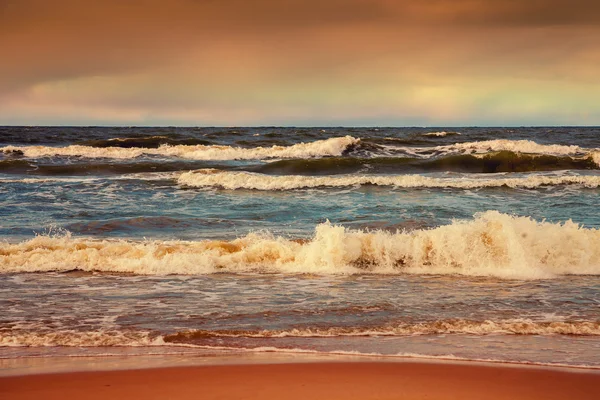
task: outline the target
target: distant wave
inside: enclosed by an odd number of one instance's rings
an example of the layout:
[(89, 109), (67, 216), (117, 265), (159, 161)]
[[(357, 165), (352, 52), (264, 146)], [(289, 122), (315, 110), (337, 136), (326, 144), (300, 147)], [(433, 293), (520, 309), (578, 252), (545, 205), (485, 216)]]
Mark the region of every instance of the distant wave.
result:
[(68, 156), (75, 157), (129, 159), (149, 155), (171, 157), (178, 157), (195, 160), (245, 160), (281, 158), (305, 158), (342, 155), (348, 148), (357, 144), (360, 140), (350, 136), (346, 136), (306, 143), (301, 143), (289, 146), (280, 146), (248, 148), (212, 145), (178, 145), (174, 146), (162, 145), (157, 148), (148, 148), (134, 147), (130, 148), (114, 147), (97, 147), (78, 145), (63, 147), (33, 146), (8, 146), (0, 148), (0, 152), (34, 158), (52, 156)]
[(185, 138), (173, 137), (173, 135), (156, 135), (152, 136), (131, 137), (123, 138), (101, 139), (93, 140), (89, 140), (77, 143), (79, 145), (103, 148), (111, 147), (128, 148), (158, 148), (164, 145), (176, 146), (177, 145), (210, 145), (213, 143), (207, 140), (192, 138)]
[[(557, 169), (587, 169), (600, 167), (600, 150), (564, 145), (545, 145), (527, 140), (494, 140), (459, 143), (437, 146), (412, 146), (398, 145), (395, 140), (374, 141), (370, 139), (363, 140), (349, 136), (345, 136), (286, 146), (254, 147), (241, 147), (214, 145), (172, 145), (153, 142), (153, 147), (136, 147), (141, 144), (138, 140), (163, 140), (150, 138), (136, 139), (109, 139), (93, 145), (74, 145), (63, 147), (39, 146), (6, 146), (0, 148), (0, 153), (4, 153), (5, 157), (1, 162), (0, 169), (7, 171), (28, 169), (27, 160), (19, 159), (24, 156), (30, 159), (56, 156), (90, 158), (101, 158), (125, 160), (146, 156), (176, 157), (191, 160), (215, 161), (237, 160), (308, 159), (346, 156), (353, 161), (338, 161), (342, 164), (367, 163), (363, 160), (381, 158), (385, 159), (400, 158), (412, 159), (410, 167), (428, 169), (471, 170), (475, 172), (497, 172)], [(424, 160), (429, 160), (432, 164), (417, 164)], [(464, 158), (448, 158), (461, 156)], [(330, 167), (335, 162), (329, 162)]]
[(408, 157), (385, 157), (369, 158), (347, 157), (331, 157), (315, 159), (295, 159), (274, 161), (254, 168), (253, 172), (276, 174), (320, 175), (350, 173), (365, 171), (370, 173), (411, 172), (446, 171), (480, 173), (517, 172), (547, 171), (558, 170), (584, 170), (599, 169), (593, 158), (587, 157), (555, 156), (551, 155), (524, 154), (508, 151), (502, 151), (478, 155), (470, 155), (464, 154), (443, 156), (431, 159), (427, 159)]
[(152, 172), (186, 171), (207, 168), (232, 169), (272, 174), (324, 175), (362, 172), (375, 173), (446, 171), (480, 173), (519, 172), (565, 170), (587, 170), (598, 169), (598, 165), (589, 157), (579, 157), (523, 154), (505, 151), (478, 155), (449, 155), (431, 159), (407, 157), (381, 157), (371, 158), (334, 156), (330, 157), (276, 160), (268, 163), (253, 163), (242, 166), (227, 166), (225, 162), (189, 160), (125, 160), (119, 163), (112, 160), (90, 160), (65, 163), (54, 163), (43, 160), (37, 160), (18, 158), (11, 158), (0, 160), (0, 173), (11, 174), (22, 174), (52, 176), (101, 174), (102, 175), (125, 174)]
[(446, 188), (469, 189), (498, 187), (525, 188), (533, 189), (543, 186), (566, 185), (581, 185), (587, 188), (596, 188), (600, 186), (600, 176), (578, 175), (551, 176), (533, 175), (522, 177), (478, 178), (457, 177), (453, 178), (441, 178), (418, 175), (348, 175), (326, 176), (309, 176), (289, 175), (275, 176), (244, 172), (236, 172), (211, 169), (203, 169), (182, 173), (177, 180), (179, 184), (192, 187), (214, 187), (232, 190), (241, 189), (264, 190), (287, 190), (326, 187), (347, 187), (365, 185), (390, 186), (408, 188)]
[(158, 161), (151, 160), (137, 161), (115, 162), (108, 161), (106, 162), (99, 161), (93, 162), (59, 163), (35, 162), (38, 160), (22, 159), (8, 159), (6, 160), (0, 160), (0, 173), (25, 174), (31, 175), (50, 176), (102, 175), (125, 174), (166, 172), (175, 171), (184, 171), (192, 169), (209, 168), (224, 168), (227, 166), (208, 161), (180, 160)]
[(493, 140), (457, 143), (449, 145), (429, 146), (420, 147), (414, 146), (397, 146), (392, 140), (389, 144), (381, 143), (370, 143), (366, 140), (360, 143), (356, 148), (360, 151), (382, 155), (395, 155), (402, 154), (408, 156), (424, 158), (432, 158), (455, 154), (483, 154), (493, 152), (505, 151), (522, 154), (535, 154), (555, 156), (568, 156), (589, 157), (600, 167), (600, 149), (593, 149), (580, 147), (575, 145), (541, 144), (528, 140), (512, 140), (500, 139), (498, 140)]
[(510, 140), (502, 139), (500, 140), (493, 140), (472, 142), (460, 143), (448, 146), (440, 146), (443, 148), (454, 149), (458, 150), (482, 152), (497, 151), (509, 151), (525, 153), (551, 154), (558, 155), (587, 154), (591, 150), (574, 145), (563, 145), (553, 144), (549, 145), (539, 144), (533, 141), (527, 140)]
[(442, 131), (438, 132), (433, 132), (423, 133), (422, 136), (427, 136), (442, 137), (451, 136), (460, 135), (462, 134), (458, 132), (454, 132), (448, 131), (450, 132), (445, 131)]
[(526, 217), (516, 217), (489, 210), (469, 221), (456, 221), (449, 225), (407, 232), (357, 231), (325, 223), (317, 226), (314, 237), (309, 240), (292, 240), (263, 233), (253, 233), (232, 241), (152, 241), (136, 242), (121, 240), (96, 240), (41, 236), (18, 244), (0, 243), (0, 273), (83, 270), (147, 275), (233, 273), (350, 274), (451, 274), (522, 279), (550, 278), (568, 274), (600, 275), (600, 230), (583, 228), (570, 221), (560, 224), (538, 222)]

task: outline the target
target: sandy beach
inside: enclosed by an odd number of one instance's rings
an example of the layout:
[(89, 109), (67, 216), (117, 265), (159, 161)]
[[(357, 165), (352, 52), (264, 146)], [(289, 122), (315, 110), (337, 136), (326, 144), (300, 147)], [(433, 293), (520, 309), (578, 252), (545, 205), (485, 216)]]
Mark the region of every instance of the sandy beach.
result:
[(201, 366), (31, 375), (0, 378), (0, 397), (4, 399), (120, 399), (274, 399), (431, 399), (595, 399), (600, 398), (600, 373), (592, 370), (535, 368), (497, 365), (403, 362), (326, 362), (318, 363)]

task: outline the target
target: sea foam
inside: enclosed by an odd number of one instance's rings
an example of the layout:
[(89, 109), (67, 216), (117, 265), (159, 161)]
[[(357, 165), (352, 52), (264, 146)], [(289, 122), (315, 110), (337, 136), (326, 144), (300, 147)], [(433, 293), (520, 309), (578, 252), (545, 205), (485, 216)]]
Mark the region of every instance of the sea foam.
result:
[(162, 337), (158, 336), (153, 337), (149, 332), (115, 330), (81, 331), (70, 330), (62, 331), (32, 331), (28, 332), (4, 330), (0, 332), (0, 347), (18, 347), (22, 346), (35, 347), (62, 346), (79, 347), (131, 346), (148, 346), (164, 344)]
[(415, 323), (391, 323), (383, 326), (355, 327), (310, 327), (273, 330), (189, 330), (168, 334), (163, 336), (146, 331), (112, 329), (108, 330), (86, 331), (69, 330), (47, 331), (35, 331), (5, 330), (0, 332), (0, 347), (43, 347), (54, 346), (87, 347), (141, 346), (201, 346), (206, 339), (217, 338), (302, 338), (360, 337), (433, 335), (448, 334), (492, 335), (500, 334), (507, 335), (555, 335), (600, 336), (600, 323), (589, 321), (535, 321), (527, 319), (493, 320), (480, 321), (455, 319)]
[(530, 140), (513, 140), (499, 139), (497, 140), (479, 141), (453, 144), (449, 146), (438, 146), (439, 149), (485, 152), (494, 151), (511, 151), (525, 153), (533, 153), (542, 154), (561, 155), (586, 154), (591, 150), (574, 145), (563, 145), (553, 144), (549, 145), (539, 144)]
[(457, 132), (450, 132), (444, 131), (440, 131), (438, 132), (430, 132), (422, 134), (424, 136), (443, 137), (457, 135), (461, 135), (461, 133)]
[(168, 343), (186, 343), (193, 339), (220, 338), (274, 338), (297, 337), (336, 337), (359, 336), (402, 336), (425, 335), (454, 334), (467, 334), (480, 335), (499, 334), (522, 335), (565, 335), (600, 336), (600, 322), (582, 321), (535, 321), (528, 319), (511, 319), (494, 321), (490, 320), (480, 321), (460, 319), (448, 319), (414, 323), (399, 322), (381, 326), (347, 327), (310, 327), (275, 330), (190, 330), (164, 336), (164, 341)]
[(42, 236), (17, 244), (0, 244), (0, 272), (5, 273), (79, 270), (141, 274), (145, 275), (233, 273), (340, 274), (450, 274), (521, 279), (551, 278), (568, 274), (600, 275), (600, 230), (584, 228), (570, 221), (563, 223), (538, 222), (530, 218), (507, 215), (493, 210), (478, 215), (472, 220), (456, 221), (449, 225), (407, 232), (359, 231), (324, 223), (317, 226), (311, 240), (293, 240), (264, 233), (255, 233), (230, 241), (156, 241), (96, 240)]
[(179, 184), (192, 187), (215, 187), (233, 190), (237, 189), (268, 190), (286, 190), (325, 187), (342, 187), (368, 185), (387, 186), (410, 188), (445, 188), (468, 189), (499, 187), (524, 188), (534, 189), (542, 186), (563, 185), (579, 185), (589, 188), (596, 188), (600, 186), (600, 176), (594, 175), (569, 175), (559, 176), (533, 175), (521, 177), (479, 178), (469, 177), (439, 178), (413, 174), (407, 175), (346, 175), (324, 176), (283, 175), (277, 176), (245, 172), (237, 172), (212, 169), (202, 169), (183, 173), (177, 178)]
[(498, 139), (494, 140), (467, 142), (429, 147), (399, 147), (387, 145), (380, 146), (388, 153), (391, 151), (399, 151), (412, 156), (424, 158), (430, 158), (454, 154), (484, 154), (492, 152), (507, 151), (518, 153), (560, 156), (570, 156), (591, 157), (600, 167), (600, 158), (598, 155), (599, 149), (585, 148), (574, 145), (542, 144), (529, 140), (518, 140)]

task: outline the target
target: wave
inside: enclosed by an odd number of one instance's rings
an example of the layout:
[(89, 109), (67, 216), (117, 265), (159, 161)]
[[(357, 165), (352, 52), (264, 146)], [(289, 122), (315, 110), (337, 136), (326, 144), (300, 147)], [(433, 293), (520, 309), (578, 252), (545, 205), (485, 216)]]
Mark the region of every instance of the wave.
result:
[(481, 152), (498, 151), (510, 151), (524, 153), (549, 154), (556, 155), (588, 154), (591, 150), (574, 145), (564, 145), (552, 144), (548, 145), (540, 144), (530, 140), (517, 140), (497, 139), (499, 140), (478, 141), (474, 142), (458, 143), (448, 146), (440, 146), (440, 148), (446, 148), (450, 150), (456, 150)]
[(243, 189), (270, 191), (330, 187), (346, 187), (367, 185), (388, 186), (407, 188), (446, 188), (469, 189), (503, 187), (535, 189), (544, 186), (569, 185), (580, 185), (587, 188), (600, 188), (600, 176), (594, 175), (574, 175), (552, 176), (536, 175), (521, 177), (477, 178), (441, 178), (418, 175), (352, 175), (330, 176), (307, 176), (291, 175), (275, 176), (244, 172), (225, 171), (213, 169), (202, 169), (183, 173), (177, 178), (178, 184), (191, 187), (214, 187), (232, 190)]
[(0, 347), (46, 347), (55, 346), (88, 347), (141, 346), (162, 346), (185, 345), (197, 346), (210, 345), (213, 339), (236, 338), (312, 338), (400, 336), (432, 335), (449, 334), (486, 335), (558, 335), (581, 336), (600, 336), (600, 322), (584, 321), (535, 321), (524, 319), (518, 319), (499, 321), (476, 321), (456, 319), (414, 323), (399, 323), (380, 326), (348, 327), (311, 327), (274, 330), (191, 330), (162, 335), (146, 331), (112, 329), (92, 331), (63, 330), (57, 331), (25, 331), (8, 329), (0, 331)]
[(468, 221), (456, 221), (449, 225), (407, 232), (359, 231), (325, 223), (317, 226), (313, 238), (309, 240), (295, 240), (274, 236), (268, 233), (255, 233), (230, 241), (152, 241), (136, 242), (121, 240), (95, 240), (42, 236), (17, 244), (0, 244), (0, 273), (63, 271), (81, 270), (148, 275), (234, 273), (270, 273), (340, 275), (361, 274), (429, 274), (483, 276), (513, 279), (551, 278), (563, 275), (600, 275), (600, 230), (584, 228), (570, 221), (562, 223), (537, 222), (530, 218), (512, 216), (489, 210)]
[(39, 347), (59, 346), (82, 347), (145, 346), (160, 345), (164, 343), (161, 337), (142, 331), (126, 331), (116, 329), (112, 330), (86, 331), (51, 331), (45, 332), (0, 330), (0, 346), (7, 347), (18, 347), (22, 346)]
[(421, 147), (413, 146), (400, 146), (392, 144), (381, 144), (371, 143), (366, 139), (356, 146), (358, 154), (366, 153), (372, 156), (401, 155), (422, 158), (431, 158), (457, 154), (485, 154), (485, 153), (506, 151), (521, 154), (535, 154), (555, 156), (577, 156), (591, 159), (600, 167), (600, 149), (585, 148), (574, 145), (544, 144), (540, 144), (530, 140), (518, 140), (498, 139), (496, 140), (476, 141), (472, 142), (456, 143), (448, 145), (430, 146)]
[(158, 148), (164, 145), (176, 146), (177, 145), (210, 145), (213, 143), (207, 140), (192, 138), (179, 138), (172, 135), (168, 136), (160, 135), (156, 135), (152, 136), (132, 137), (122, 138), (100, 139), (83, 141), (76, 144), (80, 145), (101, 148), (113, 147), (124, 148)]
[(142, 156), (153, 156), (176, 157), (197, 160), (246, 160), (282, 158), (304, 158), (342, 155), (352, 147), (358, 144), (360, 140), (350, 136), (346, 136), (306, 143), (301, 143), (289, 146), (281, 146), (246, 148), (214, 145), (162, 145), (157, 148), (147, 148), (97, 147), (78, 145), (73, 145), (65, 147), (29, 146), (20, 147), (8, 146), (0, 148), (0, 152), (7, 154), (21, 154), (26, 157), (33, 158), (52, 156), (64, 156), (94, 158), (130, 159)]
[(359, 158), (355, 157), (328, 157), (308, 159), (285, 159), (265, 163), (230, 166), (213, 161), (177, 160), (163, 161), (143, 160), (124, 162), (96, 162), (44, 163), (29, 159), (11, 159), (0, 160), (0, 172), (8, 174), (21, 174), (51, 176), (74, 175), (105, 175), (185, 171), (208, 168), (241, 170), (269, 174), (326, 175), (362, 172), (375, 173), (421, 172), (440, 171), (479, 173), (522, 172), (565, 170), (593, 170), (599, 168), (591, 158), (580, 158), (564, 156), (536, 155), (521, 154), (510, 152), (499, 152), (480, 156), (472, 155), (453, 155), (432, 159), (424, 159), (404, 157)]
[(366, 171), (370, 173), (411, 172), (443, 171), (480, 173), (519, 172), (547, 171), (560, 170), (589, 170), (598, 169), (597, 161), (588, 156), (579, 158), (566, 156), (540, 155), (523, 154), (507, 151), (481, 155), (452, 155), (431, 159), (424, 159), (408, 157), (388, 157), (368, 158), (346, 157), (333, 157), (314, 159), (296, 159), (275, 161), (249, 169), (250, 171), (271, 174), (321, 175), (351, 173)]
[(283, 330), (191, 330), (167, 335), (163, 338), (166, 343), (194, 343), (203, 339), (220, 338), (250, 338), (329, 337), (368, 336), (400, 336), (458, 334), (484, 335), (497, 334), (524, 335), (565, 335), (600, 336), (600, 322), (581, 321), (553, 322), (542, 322), (523, 319), (517, 319), (501, 321), (476, 321), (457, 319), (414, 323), (402, 323), (368, 327), (317, 327), (295, 328)]
[(0, 160), (0, 172), (4, 173), (11, 172), (23, 172), (35, 168), (35, 165), (30, 162), (26, 160), (9, 158), (5, 160)]
[(163, 172), (186, 171), (191, 169), (212, 168), (226, 168), (227, 166), (208, 161), (147, 161), (125, 162), (118, 163), (112, 162), (93, 162), (61, 164), (45, 164), (37, 163), (32, 160), (18, 159), (10, 159), (8, 160), (0, 160), (0, 172), (5, 173), (48, 176), (77, 175), (94, 175), (131, 174), (148, 172), (150, 173)]
[(450, 136), (461, 135), (461, 133), (459, 132), (445, 131), (441, 131), (439, 132), (433, 132), (423, 133), (422, 136), (426, 136), (443, 137)]

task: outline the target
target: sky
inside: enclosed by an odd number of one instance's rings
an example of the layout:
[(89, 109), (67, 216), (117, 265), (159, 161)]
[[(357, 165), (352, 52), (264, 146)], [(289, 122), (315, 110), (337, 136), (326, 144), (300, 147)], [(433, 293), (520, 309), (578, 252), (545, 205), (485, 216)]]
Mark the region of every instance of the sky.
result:
[(594, 0), (164, 0), (0, 0), (0, 125), (164, 125), (211, 126), (270, 125), (291, 126), (431, 126), (600, 125), (600, 1)]

